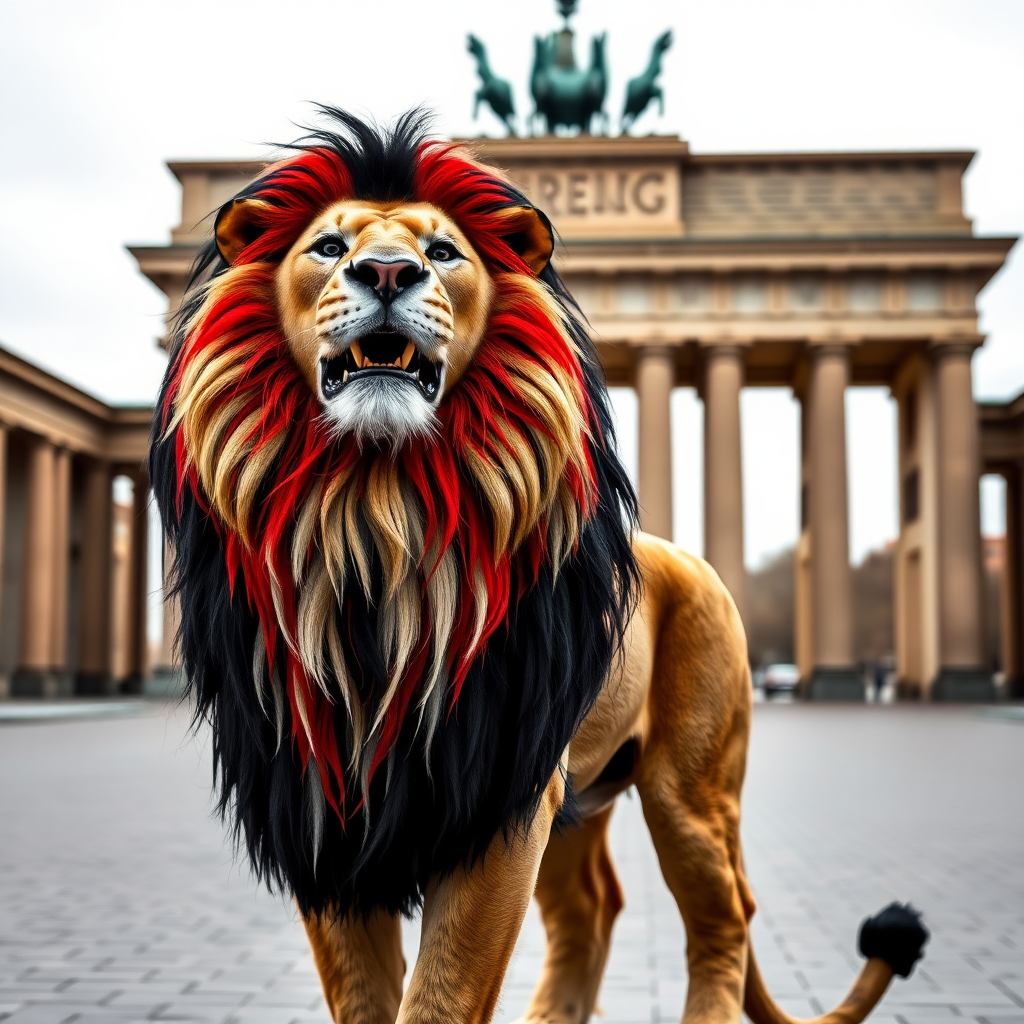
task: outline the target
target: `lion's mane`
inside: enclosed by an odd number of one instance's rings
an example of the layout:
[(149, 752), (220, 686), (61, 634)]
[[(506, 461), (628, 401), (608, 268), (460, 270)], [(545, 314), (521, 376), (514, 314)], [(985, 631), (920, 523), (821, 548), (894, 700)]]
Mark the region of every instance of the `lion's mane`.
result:
[[(635, 500), (615, 451), (607, 395), (593, 346), (552, 267), (535, 278), (502, 231), (502, 212), (529, 203), (510, 184), (448, 145), (425, 140), (422, 117), (410, 114), (385, 131), (332, 108), (321, 108), (330, 120), (237, 196), (262, 201), (260, 229), (230, 268), (210, 242), (198, 256), (158, 406), (150, 463), (154, 489), (174, 555), (174, 579), (181, 606), (180, 655), (201, 717), (210, 720), (221, 811), (230, 816), (259, 876), (293, 891), (303, 910), (407, 911), (421, 899), (425, 880), (478, 856), (498, 833), (528, 822), (549, 777), (602, 686), (635, 598), (637, 575), (628, 540), (636, 518)], [(272, 291), (276, 266), (317, 212), (345, 199), (429, 201), (453, 216), (487, 264), (498, 295), (486, 336), (464, 377), (439, 405), (437, 436), (409, 442), (396, 453), (334, 436), (282, 336)]]

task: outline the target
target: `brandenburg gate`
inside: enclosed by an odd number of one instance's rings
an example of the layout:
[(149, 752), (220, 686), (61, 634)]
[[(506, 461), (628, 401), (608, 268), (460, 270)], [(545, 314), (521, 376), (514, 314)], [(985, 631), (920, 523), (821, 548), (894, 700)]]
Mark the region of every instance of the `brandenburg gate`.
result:
[(852, 643), (844, 393), (850, 385), (889, 385), (899, 407), (900, 533), (896, 563), (897, 673), (907, 696), (929, 690), (932, 698), (985, 696), (993, 684), (982, 665), (977, 426), (971, 386), (971, 354), (979, 344), (975, 296), (1000, 266), (1014, 240), (976, 238), (962, 208), (961, 181), (970, 153), (695, 155), (677, 138), (510, 140), (485, 145), (484, 156), (507, 169), (552, 216), (565, 241), (560, 270), (593, 324), (611, 383), (634, 385), (639, 397), (639, 488), (645, 528), (667, 536), (672, 522), (669, 399), (673, 386), (694, 385), (705, 406), (704, 552), (744, 609), (745, 586), (739, 390), (745, 386), (789, 385), (801, 404), (801, 529), (796, 558), (796, 652), (808, 697), (861, 696)]
[[(899, 406), (900, 525), (895, 572), (897, 671), (902, 697), (987, 700), (994, 694), (990, 669), (983, 665), (978, 421), (972, 394), (971, 355), (979, 345), (976, 296), (1002, 264), (1015, 239), (977, 237), (963, 211), (961, 181), (973, 154), (961, 152), (694, 155), (678, 136), (602, 137), (584, 135), (470, 140), (482, 160), (503, 168), (552, 219), (561, 237), (555, 263), (589, 320), (611, 385), (634, 386), (639, 399), (639, 490), (644, 529), (668, 537), (672, 525), (671, 390), (694, 386), (704, 403), (704, 554), (745, 609), (740, 393), (743, 387), (790, 386), (802, 407), (801, 529), (796, 560), (796, 648), (804, 695), (812, 699), (863, 698), (863, 685), (853, 649), (844, 393), (852, 385), (888, 385)], [(143, 272), (170, 296), (172, 310), (181, 300), (188, 264), (211, 222), (205, 218), (262, 167), (256, 163), (180, 162), (169, 165), (183, 187), (182, 220), (169, 246), (132, 248)]]

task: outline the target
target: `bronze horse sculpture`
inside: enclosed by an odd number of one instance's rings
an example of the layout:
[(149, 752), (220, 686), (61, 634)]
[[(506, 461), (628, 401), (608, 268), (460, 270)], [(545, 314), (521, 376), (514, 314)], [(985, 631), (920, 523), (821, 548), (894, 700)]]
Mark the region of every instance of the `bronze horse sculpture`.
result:
[(546, 132), (552, 132), (558, 127), (575, 128), (590, 133), (592, 120), (598, 116), (607, 127), (607, 115), (603, 108), (607, 89), (606, 35), (602, 34), (593, 37), (591, 45), (591, 61), (588, 69), (577, 68), (573, 59), (557, 52), (559, 39), (555, 34), (535, 38), (534, 60), (531, 75), (531, 92), (536, 106), (532, 118), (543, 117)]
[(671, 47), (672, 39), (671, 31), (667, 30), (655, 41), (647, 68), (638, 76), (628, 82), (621, 126), (624, 133), (630, 128), (653, 99), (658, 101), (660, 112), (664, 116), (664, 99), (662, 90), (655, 80), (661, 72), (661, 57)]
[(467, 36), (467, 49), (476, 59), (478, 73), (481, 79), (481, 86), (475, 94), (474, 101), (473, 118), (477, 118), (481, 102), (487, 103), (495, 114), (505, 125), (511, 136), (516, 134), (514, 122), (515, 113), (512, 91), (509, 82), (496, 76), (491, 70), (485, 46), (481, 40), (471, 34)]

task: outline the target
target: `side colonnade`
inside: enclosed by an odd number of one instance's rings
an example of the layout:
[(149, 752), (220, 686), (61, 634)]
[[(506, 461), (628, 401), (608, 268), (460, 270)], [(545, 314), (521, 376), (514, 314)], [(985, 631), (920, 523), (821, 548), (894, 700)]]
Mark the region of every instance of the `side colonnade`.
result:
[[(0, 686), (12, 697), (53, 697), (139, 691), (149, 670), (146, 634), (148, 584), (149, 486), (144, 464), (152, 408), (112, 408), (0, 348)], [(133, 497), (131, 506), (115, 501), (115, 477), (130, 479)]]

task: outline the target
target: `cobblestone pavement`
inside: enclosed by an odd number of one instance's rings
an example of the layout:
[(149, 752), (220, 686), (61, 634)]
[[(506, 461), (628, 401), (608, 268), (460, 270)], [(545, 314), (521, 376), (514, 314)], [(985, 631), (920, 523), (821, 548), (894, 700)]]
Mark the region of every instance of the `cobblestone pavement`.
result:
[[(186, 737), (184, 716), (155, 710), (128, 718), (0, 726), (0, 1020), (15, 1024), (120, 1024), (140, 1020), (230, 1024), (326, 1024), (327, 1016), (300, 926), (289, 904), (260, 890), (234, 862), (222, 827), (210, 818), (206, 744)], [(1024, 724), (985, 717), (970, 708), (761, 706), (757, 709), (743, 813), (748, 868), (760, 907), (754, 926), (755, 947), (774, 996), (792, 1013), (813, 1015), (837, 1002), (857, 969), (855, 934), (860, 919), (895, 897), (924, 908), (933, 936), (926, 959), (910, 981), (896, 983), (873, 1019), (881, 1024), (943, 1024), (961, 1016), (987, 1024), (1024, 1024)], [(628, 901), (617, 927), (600, 1003), (606, 1024), (679, 1021), (686, 987), (682, 928), (653, 856), (636, 799), (622, 799), (613, 819), (613, 849)], [(543, 953), (539, 921), (531, 911), (513, 960), (497, 1020), (510, 1021), (522, 1012)], [(415, 923), (407, 926), (407, 958), (415, 951)]]

